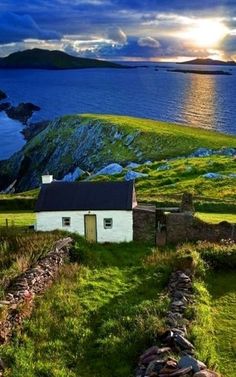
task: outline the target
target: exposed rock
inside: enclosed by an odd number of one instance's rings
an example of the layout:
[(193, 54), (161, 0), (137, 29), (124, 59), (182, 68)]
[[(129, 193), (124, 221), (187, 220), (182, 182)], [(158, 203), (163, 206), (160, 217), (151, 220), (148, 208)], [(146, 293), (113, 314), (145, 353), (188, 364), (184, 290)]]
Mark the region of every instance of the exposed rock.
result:
[(108, 165), (100, 170), (96, 172), (96, 175), (112, 175), (119, 174), (123, 171), (123, 167), (119, 164), (115, 163), (112, 163)]
[(75, 181), (83, 175), (86, 173), (81, 169), (78, 166), (74, 171), (69, 173), (64, 176), (62, 180), (68, 182), (73, 182)]
[(136, 172), (131, 170), (127, 172), (125, 176), (125, 180), (127, 181), (134, 180), (138, 178), (144, 177), (148, 177), (148, 174), (143, 174), (145, 173)]
[(24, 138), (28, 141), (30, 140), (39, 133), (47, 127), (49, 123), (49, 121), (40, 121), (42, 122), (31, 123), (24, 128), (21, 132), (24, 136)]
[(10, 107), (12, 105), (8, 102), (4, 102), (0, 104), (0, 112), (3, 111), (4, 111)]
[(189, 156), (194, 157), (208, 157), (212, 155), (213, 153), (214, 152), (210, 149), (206, 148), (199, 148)]
[(126, 167), (126, 168), (131, 169), (135, 169), (139, 167), (141, 165), (138, 163), (133, 162), (129, 163)]
[(222, 175), (223, 174), (212, 172), (210, 172), (203, 175), (204, 178), (213, 179), (220, 179), (226, 177)]
[(9, 118), (13, 119), (18, 120), (24, 124), (27, 124), (28, 119), (33, 115), (33, 112), (41, 110), (39, 109), (41, 108), (31, 103), (20, 103), (17, 107), (11, 106), (10, 108), (6, 109), (6, 114), (7, 114)]
[[(199, 362), (194, 358), (188, 355), (185, 355), (179, 360), (178, 365), (181, 368), (185, 368), (191, 366), (194, 373), (200, 372), (199, 371), (204, 368), (202, 368), (199, 366), (203, 364)], [(206, 370), (206, 365), (205, 368)]]
[(0, 100), (2, 100), (6, 98), (7, 98), (7, 97), (6, 93), (1, 90), (0, 91)]

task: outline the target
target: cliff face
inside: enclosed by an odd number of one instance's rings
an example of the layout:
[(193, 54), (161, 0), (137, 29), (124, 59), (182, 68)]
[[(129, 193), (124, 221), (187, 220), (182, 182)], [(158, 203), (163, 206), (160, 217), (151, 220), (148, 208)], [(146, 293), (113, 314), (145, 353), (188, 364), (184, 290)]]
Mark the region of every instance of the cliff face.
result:
[(135, 144), (135, 139), (139, 136), (139, 131), (127, 132), (118, 131), (116, 126), (107, 127), (98, 121), (91, 122), (90, 124), (82, 122), (80, 117), (66, 117), (51, 122), (47, 128), (33, 139), (19, 152), (14, 155), (6, 162), (0, 162), (0, 177), (2, 176), (5, 185), (17, 179), (16, 187), (18, 191), (25, 190), (39, 186), (42, 173), (48, 171), (53, 174), (55, 178), (59, 179), (69, 172), (74, 170), (77, 166), (86, 171), (92, 171), (109, 163), (114, 161), (122, 163), (129, 160), (136, 160), (142, 158), (143, 154)]
[(130, 162), (144, 162), (148, 160), (156, 161), (166, 158), (188, 155), (199, 147), (218, 148), (222, 146), (236, 146), (236, 138), (198, 129), (144, 119), (124, 117), (99, 115), (75, 115), (63, 117), (49, 123), (47, 127), (28, 142), (23, 149), (12, 156), (9, 160), (0, 162), (0, 190), (4, 189), (13, 182), (16, 181), (15, 187), (17, 191), (22, 191), (40, 186), (41, 174), (49, 171), (56, 179), (60, 179), (77, 168), (90, 172), (94, 172), (111, 163), (115, 162), (125, 166)]

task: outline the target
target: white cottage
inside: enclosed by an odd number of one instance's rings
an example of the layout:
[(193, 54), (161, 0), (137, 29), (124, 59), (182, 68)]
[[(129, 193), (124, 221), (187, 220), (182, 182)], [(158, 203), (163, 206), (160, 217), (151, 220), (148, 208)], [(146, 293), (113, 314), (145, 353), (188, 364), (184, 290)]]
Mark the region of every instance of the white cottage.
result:
[(128, 242), (133, 240), (133, 208), (137, 206), (134, 184), (132, 181), (126, 182), (71, 182), (53, 181), (53, 176), (45, 176), (36, 205), (36, 230), (41, 231), (49, 231), (57, 229), (65, 230), (78, 233), (83, 236), (88, 240), (94, 242)]

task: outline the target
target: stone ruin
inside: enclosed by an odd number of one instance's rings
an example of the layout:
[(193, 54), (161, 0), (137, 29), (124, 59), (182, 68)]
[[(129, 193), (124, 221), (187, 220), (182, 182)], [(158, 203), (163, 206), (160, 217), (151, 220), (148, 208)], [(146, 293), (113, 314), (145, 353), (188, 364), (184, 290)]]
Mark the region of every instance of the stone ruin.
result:
[(194, 216), (194, 209), (193, 198), (191, 194), (185, 193), (183, 195), (180, 207), (168, 208), (157, 208), (153, 205), (139, 205), (133, 212), (133, 220), (134, 240), (138, 241), (151, 243), (162, 247), (168, 243), (173, 244), (177, 244), (182, 242), (203, 240), (216, 242), (222, 239), (231, 239), (236, 241), (236, 224), (232, 224), (225, 221), (218, 224), (211, 224), (203, 221)]

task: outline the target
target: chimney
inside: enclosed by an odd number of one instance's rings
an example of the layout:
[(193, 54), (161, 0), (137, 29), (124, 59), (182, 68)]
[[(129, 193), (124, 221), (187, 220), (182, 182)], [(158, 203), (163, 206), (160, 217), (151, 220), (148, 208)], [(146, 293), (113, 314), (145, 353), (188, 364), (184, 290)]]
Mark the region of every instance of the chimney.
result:
[(42, 184), (50, 184), (53, 180), (53, 175), (48, 174), (44, 174), (43, 176), (42, 174)]

